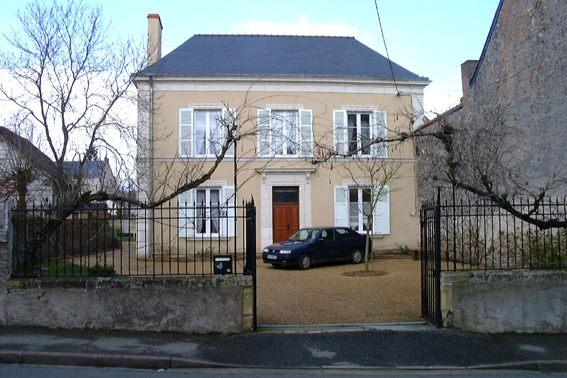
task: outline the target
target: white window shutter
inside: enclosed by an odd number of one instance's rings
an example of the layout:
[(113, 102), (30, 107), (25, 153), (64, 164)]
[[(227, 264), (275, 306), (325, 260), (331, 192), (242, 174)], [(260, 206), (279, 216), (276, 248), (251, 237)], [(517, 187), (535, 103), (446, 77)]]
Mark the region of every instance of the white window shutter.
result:
[(348, 186), (334, 186), (334, 225), (338, 227), (349, 227), (349, 211), (348, 190)]
[[(237, 120), (236, 111), (235, 109), (230, 109), (222, 108), (222, 125), (223, 135), (226, 139), (228, 128), (232, 127)], [(234, 156), (234, 149), (235, 147), (233, 142), (227, 151), (225, 156)]]
[(271, 141), (270, 140), (271, 114), (271, 110), (267, 109), (258, 109), (257, 115), (258, 143), (258, 152), (259, 156), (269, 156), (271, 151), (270, 145)]
[(226, 211), (227, 217), (225, 218), (221, 218), (222, 225), (221, 228), (222, 236), (227, 237), (234, 237), (236, 234), (236, 226), (234, 221), (235, 217), (235, 213), (236, 195), (234, 186), (226, 186), (222, 188), (223, 190), (223, 196), (224, 202), (221, 211)]
[(375, 205), (373, 216), (373, 224), (374, 234), (383, 235), (390, 234), (390, 212), (389, 191), (389, 187), (385, 185), (382, 189), (382, 194)]
[(313, 156), (313, 143), (312, 110), (305, 110), (301, 109), (299, 112), (300, 143), (299, 153), (301, 157), (308, 157)]
[(179, 237), (193, 237), (195, 233), (195, 227), (194, 194), (194, 190), (190, 190), (185, 192), (178, 195), (178, 219)]
[(333, 110), (333, 116), (334, 134), (333, 132), (334, 140), (334, 150), (340, 155), (346, 155), (347, 152), (348, 136), (347, 112), (343, 110)]
[(179, 109), (179, 156), (184, 157), (191, 157), (192, 155), (193, 124), (193, 109)]
[[(377, 138), (387, 138), (387, 113), (384, 111), (374, 111), (372, 119), (371, 130), (372, 134), (371, 137), (374, 141)], [(373, 144), (372, 148), (373, 156), (381, 158), (388, 158), (387, 142), (382, 143), (377, 143)]]

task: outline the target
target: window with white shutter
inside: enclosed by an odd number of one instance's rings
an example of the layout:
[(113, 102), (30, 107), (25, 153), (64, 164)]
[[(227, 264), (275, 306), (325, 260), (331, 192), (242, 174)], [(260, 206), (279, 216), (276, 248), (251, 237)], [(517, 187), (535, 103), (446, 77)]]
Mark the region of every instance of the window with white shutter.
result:
[(193, 109), (180, 109), (179, 112), (179, 156), (184, 157), (191, 157), (193, 153)]
[(333, 119), (334, 129), (333, 131), (335, 152), (340, 156), (349, 156), (374, 157), (387, 158), (387, 142), (375, 143), (376, 138), (387, 138), (386, 112), (381, 111), (367, 112), (348, 112), (344, 110), (333, 110)]
[[(203, 110), (190, 108), (179, 110), (179, 156), (184, 157), (214, 157), (218, 156), (224, 143), (226, 142), (228, 128), (236, 122), (236, 114), (234, 109)], [(234, 152), (234, 146), (232, 143), (225, 156), (233, 156)]]
[[(369, 188), (342, 186), (334, 186), (334, 222), (335, 226), (343, 226), (350, 227), (354, 230), (361, 233), (366, 232), (368, 224), (368, 217), (370, 213), (373, 194)], [(385, 186), (376, 202), (372, 213), (373, 225), (372, 233), (376, 235), (383, 235), (390, 234), (390, 217), (389, 188)]]
[(258, 150), (259, 156), (282, 157), (308, 157), (313, 155), (313, 140), (312, 111), (303, 109), (297, 110), (258, 109)]
[(236, 194), (234, 186), (225, 186), (221, 187), (205, 187), (193, 189), (183, 193), (178, 196), (178, 224), (180, 237), (232, 237), (236, 235), (236, 225), (234, 221), (235, 215)]

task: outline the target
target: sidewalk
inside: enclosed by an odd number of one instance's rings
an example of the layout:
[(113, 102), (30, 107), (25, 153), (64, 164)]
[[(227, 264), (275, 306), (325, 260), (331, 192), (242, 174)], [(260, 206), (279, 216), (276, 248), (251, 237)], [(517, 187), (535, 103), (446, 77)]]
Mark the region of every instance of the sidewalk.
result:
[(567, 335), (483, 335), (435, 328), (429, 325), (418, 323), (401, 325), (368, 325), (333, 327), (316, 326), (304, 327), (282, 327), (260, 328), (258, 333), (233, 335), (197, 335), (53, 330), (24, 328), (0, 328), (0, 363), (12, 363), (147, 368), (157, 369), (203, 367), (307, 368), (460, 369), (523, 369), (567, 372)]

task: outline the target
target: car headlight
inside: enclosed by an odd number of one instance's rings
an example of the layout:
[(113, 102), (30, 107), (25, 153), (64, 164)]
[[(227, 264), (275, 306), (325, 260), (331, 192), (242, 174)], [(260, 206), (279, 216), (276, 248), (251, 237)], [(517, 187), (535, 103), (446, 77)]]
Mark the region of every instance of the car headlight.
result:
[(290, 254), (291, 252), (291, 250), (280, 250), (279, 253), (282, 254)]
[(268, 250), (270, 249), (267, 248), (263, 249), (263, 253), (264, 251), (266, 253), (270, 251)]

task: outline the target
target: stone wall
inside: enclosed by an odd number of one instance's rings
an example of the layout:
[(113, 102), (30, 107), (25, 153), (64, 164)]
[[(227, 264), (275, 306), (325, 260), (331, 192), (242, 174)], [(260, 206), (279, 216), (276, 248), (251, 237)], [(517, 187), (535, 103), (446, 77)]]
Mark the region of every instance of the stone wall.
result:
[(567, 271), (508, 271), (506, 272), (443, 272), (441, 278), (441, 306), (444, 327), (484, 333), (541, 333), (554, 334), (567, 332)]
[(548, 195), (566, 195), (567, 189), (564, 180), (567, 175), (567, 166), (564, 162), (566, 144), (564, 128), (565, 100), (567, 84), (567, 60), (564, 55), (567, 48), (567, 0), (505, 0), (487, 46), (468, 99), (467, 117), (470, 124), (483, 123), (482, 115), (490, 114), (497, 106), (506, 111), (506, 124), (514, 129), (514, 145), (510, 153), (510, 161), (522, 169), (515, 178), (516, 182), (527, 183), (531, 193), (539, 193), (539, 189), (546, 189)]
[[(254, 294), (252, 277), (239, 275), (219, 275), (204, 277), (103, 277), (97, 278), (79, 277), (40, 279), (10, 279), (9, 264), (10, 260), (8, 243), (11, 236), (6, 227), (0, 227), (0, 326), (39, 327), (71, 329), (117, 330), (194, 333), (220, 333), (224, 334), (249, 332), (254, 330)], [(0, 218), (6, 220), (6, 206), (0, 203)]]
[(5, 314), (2, 324), (6, 326), (39, 327), (75, 329), (115, 330), (196, 333), (239, 333), (253, 331), (253, 298), (252, 279), (248, 276), (226, 276), (158, 278), (99, 278), (21, 279), (13, 279), (9, 281), (7, 293), (2, 305)]

